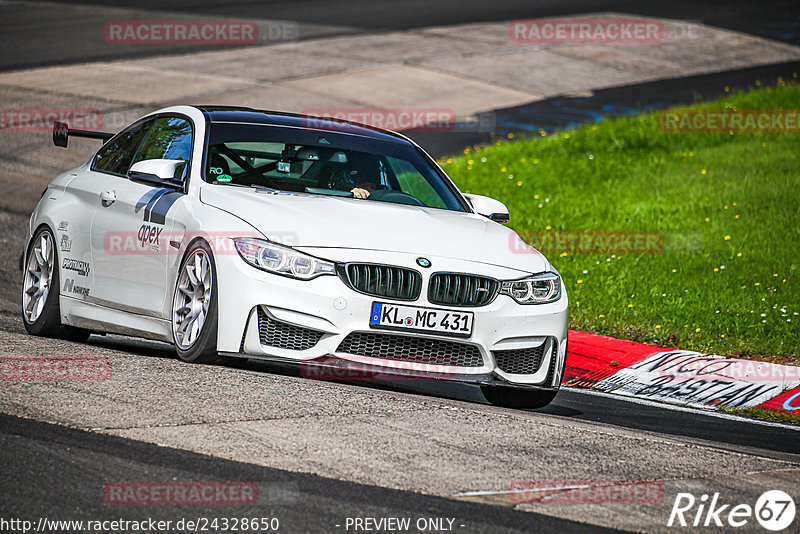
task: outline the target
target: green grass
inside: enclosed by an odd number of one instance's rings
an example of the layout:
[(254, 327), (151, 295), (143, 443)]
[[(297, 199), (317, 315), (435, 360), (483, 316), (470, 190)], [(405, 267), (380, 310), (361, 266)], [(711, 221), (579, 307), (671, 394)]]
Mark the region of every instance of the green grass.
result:
[[(521, 233), (556, 231), (656, 231), (664, 233), (667, 245), (661, 253), (635, 254), (546, 254), (563, 277), (570, 299), (570, 324), (572, 328), (655, 344), (781, 362), (800, 359), (800, 231), (800, 134), (667, 133), (661, 130), (658, 112), (616, 119), (550, 135), (512, 141), (500, 140), (496, 145), (467, 149), (464, 155), (444, 161), (442, 165), (463, 191), (491, 196), (505, 202), (511, 213), (510, 227)], [(735, 94), (717, 101), (699, 104), (696, 108), (777, 109), (800, 109), (800, 90), (794, 78), (791, 83)]]
[(756, 408), (738, 408), (722, 407), (718, 407), (718, 411), (735, 415), (739, 415), (783, 423), (800, 424), (800, 415), (796, 415), (792, 413), (782, 412), (771, 410)]

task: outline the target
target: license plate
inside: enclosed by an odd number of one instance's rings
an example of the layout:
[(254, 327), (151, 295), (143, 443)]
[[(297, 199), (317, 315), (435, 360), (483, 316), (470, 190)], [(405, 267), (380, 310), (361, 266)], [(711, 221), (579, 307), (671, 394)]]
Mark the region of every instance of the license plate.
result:
[(472, 333), (474, 316), (473, 312), (467, 312), (408, 306), (374, 302), (370, 319), (370, 326), (410, 331), (437, 333), (458, 336), (469, 337)]

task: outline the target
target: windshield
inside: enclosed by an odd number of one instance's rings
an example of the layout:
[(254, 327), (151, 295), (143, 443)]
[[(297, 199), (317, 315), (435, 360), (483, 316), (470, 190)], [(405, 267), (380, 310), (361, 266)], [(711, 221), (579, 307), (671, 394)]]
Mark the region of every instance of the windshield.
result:
[(206, 182), (228, 185), (268, 187), (277, 190), (322, 195), (331, 195), (460, 211), (465, 211), (463, 202), (453, 187), (418, 149), (406, 144), (333, 132), (265, 125), (230, 123), (212, 123), (207, 147), (205, 177)]

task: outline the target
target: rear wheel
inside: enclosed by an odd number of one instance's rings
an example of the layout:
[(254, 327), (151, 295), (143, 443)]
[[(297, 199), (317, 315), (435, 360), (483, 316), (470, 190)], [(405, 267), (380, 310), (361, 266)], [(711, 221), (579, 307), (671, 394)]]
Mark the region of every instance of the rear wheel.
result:
[(217, 347), (217, 307), (216, 290), (217, 280), (214, 260), (210, 248), (203, 242), (196, 242), (191, 247), (183, 261), (179, 273), (173, 300), (172, 324), (174, 341), (179, 358), (187, 362), (212, 362), (218, 360)]
[(556, 395), (557, 391), (539, 391), (500, 386), (482, 386), (481, 390), (486, 400), (495, 405), (511, 408), (523, 408), (530, 409), (541, 408), (547, 405), (553, 400)]
[(89, 331), (61, 324), (59, 296), (60, 282), (58, 267), (58, 256), (53, 235), (49, 228), (41, 228), (34, 236), (28, 246), (24, 262), (25, 272), (23, 282), (22, 304), (23, 320), (26, 331), (33, 335), (66, 339), (76, 341), (85, 341), (90, 335)]

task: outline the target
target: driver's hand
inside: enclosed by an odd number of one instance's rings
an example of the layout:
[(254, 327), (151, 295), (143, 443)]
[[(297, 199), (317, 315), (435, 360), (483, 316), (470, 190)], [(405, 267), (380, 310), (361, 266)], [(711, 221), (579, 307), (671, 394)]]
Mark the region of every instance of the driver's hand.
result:
[(369, 197), (370, 193), (369, 191), (363, 188), (356, 187), (350, 191), (354, 194), (354, 198), (365, 199)]

